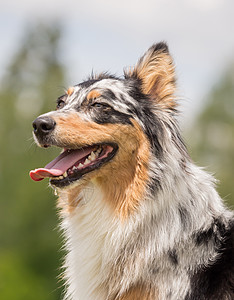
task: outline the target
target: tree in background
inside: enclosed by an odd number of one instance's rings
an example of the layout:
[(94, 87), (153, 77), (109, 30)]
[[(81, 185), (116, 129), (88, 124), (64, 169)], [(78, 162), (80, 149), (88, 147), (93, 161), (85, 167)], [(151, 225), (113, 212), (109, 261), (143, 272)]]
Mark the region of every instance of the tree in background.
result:
[(61, 292), (57, 284), (59, 271), (60, 259), (59, 248), (60, 240), (58, 230), (55, 230), (58, 223), (56, 219), (55, 198), (47, 187), (48, 183), (44, 182), (37, 184), (30, 180), (28, 174), (30, 169), (43, 166), (56, 155), (53, 149), (45, 152), (32, 143), (32, 121), (40, 114), (55, 108), (56, 96), (62, 93), (65, 79), (64, 69), (59, 60), (60, 27), (56, 24), (52, 26), (39, 25), (28, 29), (23, 41), (12, 60), (7, 72), (2, 80), (0, 91), (1, 108), (0, 113), (0, 220), (0, 299), (29, 300), (47, 300), (60, 299)]
[(201, 113), (187, 136), (191, 147), (193, 159), (201, 165), (209, 166), (206, 168), (212, 172), (219, 181), (218, 186), (218, 190), (220, 194), (225, 200), (229, 206), (233, 208), (234, 202), (234, 65), (231, 65), (230, 69), (225, 74), (218, 85), (213, 90), (208, 97), (208, 102), (204, 109)]

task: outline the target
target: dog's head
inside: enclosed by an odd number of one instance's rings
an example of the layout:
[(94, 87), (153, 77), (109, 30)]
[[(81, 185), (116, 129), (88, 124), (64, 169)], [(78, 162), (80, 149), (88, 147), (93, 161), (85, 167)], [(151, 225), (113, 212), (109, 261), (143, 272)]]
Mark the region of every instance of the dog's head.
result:
[(34, 136), (38, 145), (43, 147), (54, 146), (62, 148), (63, 152), (45, 167), (30, 172), (31, 179), (38, 181), (49, 176), (51, 184), (59, 188), (67, 188), (85, 179), (107, 180), (111, 177), (124, 181), (132, 182), (137, 168), (140, 176), (147, 180), (147, 168), (152, 152), (159, 158), (163, 150), (163, 120), (174, 114), (176, 110), (176, 104), (174, 95), (175, 87), (175, 77), (173, 63), (166, 44), (160, 43), (151, 47), (139, 61), (135, 67), (125, 71), (125, 77), (117, 78), (104, 73), (98, 76), (94, 76), (88, 80), (75, 86), (69, 88), (66, 93), (57, 99), (57, 110), (41, 115), (33, 122)]

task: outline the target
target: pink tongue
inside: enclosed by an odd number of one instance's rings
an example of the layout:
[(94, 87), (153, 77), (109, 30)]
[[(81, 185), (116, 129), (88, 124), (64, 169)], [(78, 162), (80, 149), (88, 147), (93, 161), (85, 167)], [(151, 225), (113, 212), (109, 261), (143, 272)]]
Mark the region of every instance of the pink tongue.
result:
[(69, 151), (67, 150), (62, 153), (56, 158), (48, 164), (44, 167), (46, 168), (41, 168), (30, 171), (30, 176), (32, 180), (37, 181), (43, 180), (43, 179), (47, 177), (60, 176), (77, 162), (86, 156), (91, 152), (93, 147), (88, 147), (82, 150), (78, 149), (79, 150), (73, 150)]

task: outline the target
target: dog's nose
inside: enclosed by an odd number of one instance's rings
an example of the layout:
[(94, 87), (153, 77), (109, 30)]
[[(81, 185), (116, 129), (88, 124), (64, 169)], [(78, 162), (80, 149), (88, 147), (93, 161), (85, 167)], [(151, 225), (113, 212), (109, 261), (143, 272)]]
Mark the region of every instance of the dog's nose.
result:
[(40, 135), (45, 135), (50, 133), (54, 130), (56, 123), (52, 118), (46, 117), (39, 117), (33, 121), (32, 126), (33, 124), (34, 133)]

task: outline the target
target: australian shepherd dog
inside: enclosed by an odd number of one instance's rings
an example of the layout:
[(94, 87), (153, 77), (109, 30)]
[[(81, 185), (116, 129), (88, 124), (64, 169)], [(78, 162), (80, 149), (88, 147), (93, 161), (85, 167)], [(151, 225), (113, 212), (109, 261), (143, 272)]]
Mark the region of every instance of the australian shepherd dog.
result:
[(215, 179), (194, 164), (189, 156), (178, 127), (175, 77), (174, 65), (166, 43), (159, 43), (154, 45), (143, 55), (135, 66), (126, 70), (121, 78), (105, 73), (94, 75), (85, 81), (68, 89), (57, 101), (57, 110), (40, 115), (33, 123), (35, 142), (42, 147), (54, 146), (62, 148), (62, 153), (45, 167), (30, 171), (31, 178), (37, 182), (49, 176), (51, 186), (58, 191), (59, 196), (58, 205), (62, 221), (61, 226), (65, 234), (67, 255), (64, 261), (66, 286), (66, 299), (81, 300), (193, 300), (234, 300), (233, 224), (233, 214), (224, 205), (215, 188)]

